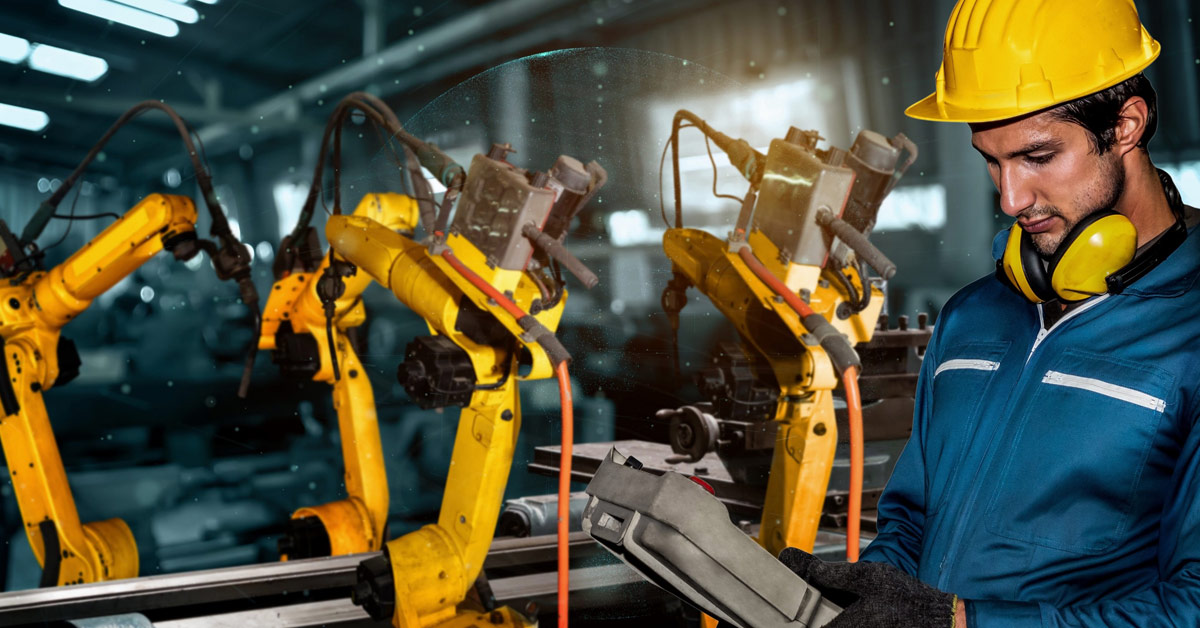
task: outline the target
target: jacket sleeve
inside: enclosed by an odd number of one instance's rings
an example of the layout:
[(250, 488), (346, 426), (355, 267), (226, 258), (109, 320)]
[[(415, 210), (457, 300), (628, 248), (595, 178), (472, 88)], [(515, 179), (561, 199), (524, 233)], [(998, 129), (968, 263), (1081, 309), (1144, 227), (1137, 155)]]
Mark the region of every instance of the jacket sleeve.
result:
[(1056, 607), (1050, 604), (991, 601), (967, 601), (968, 628), (1012, 627), (1144, 628), (1200, 626), (1200, 429), (1196, 426), (1198, 412), (1194, 412), (1181, 449), (1175, 474), (1175, 492), (1164, 507), (1158, 546), (1160, 582), (1151, 587), (1123, 597), (1064, 607)]
[(916, 394), (912, 433), (900, 456), (878, 504), (878, 534), (860, 555), (860, 560), (888, 563), (915, 577), (923, 543), (927, 489), (924, 451), (925, 431), (932, 408), (932, 381), (938, 360), (935, 346), (938, 333), (936, 328), (922, 363)]

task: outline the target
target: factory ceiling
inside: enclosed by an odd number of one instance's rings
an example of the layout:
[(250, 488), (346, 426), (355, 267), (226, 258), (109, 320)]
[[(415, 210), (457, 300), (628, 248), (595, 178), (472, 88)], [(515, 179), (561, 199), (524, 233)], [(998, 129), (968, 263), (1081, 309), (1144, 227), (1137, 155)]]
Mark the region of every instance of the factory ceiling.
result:
[[(142, 30), (71, 8), (113, 3), (106, 0), (9, 0), (0, 11), (0, 60), (5, 35), (26, 41), (30, 51), (46, 46), (98, 57), (108, 66), (93, 81), (65, 77), (37, 70), (30, 54), (18, 62), (0, 63), (0, 84), (5, 86), (0, 103), (44, 112), (50, 121), (38, 131), (0, 127), (0, 165), (22, 168), (43, 167), (70, 168), (121, 113), (138, 100), (159, 99), (171, 105), (196, 129), (211, 156), (287, 133), (316, 133), (338, 95), (366, 87), (387, 98), (402, 114), (415, 91), (430, 97), (472, 73), (525, 54), (572, 45), (595, 45), (605, 31), (627, 33), (709, 3), (666, 0), (595, 2), (575, 0), (453, 0), (421, 2), (306, 0), (175, 0), (195, 15), (172, 24), (173, 36)], [(166, 119), (150, 113), (144, 122), (129, 127), (110, 143), (95, 170), (116, 172), (159, 167), (145, 162), (166, 158), (175, 151), (175, 136)], [(166, 0), (129, 0), (127, 4), (152, 3), (175, 4)]]

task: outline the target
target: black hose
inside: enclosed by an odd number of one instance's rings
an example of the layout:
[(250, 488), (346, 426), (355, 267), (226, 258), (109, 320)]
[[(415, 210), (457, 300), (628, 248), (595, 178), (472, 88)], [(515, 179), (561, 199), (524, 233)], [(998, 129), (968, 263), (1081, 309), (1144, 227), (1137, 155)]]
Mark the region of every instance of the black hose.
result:
[(890, 279), (895, 273), (897, 269), (895, 264), (881, 251), (870, 242), (868, 238), (848, 223), (837, 217), (831, 212), (827, 210), (819, 210), (815, 219), (819, 225), (827, 228), (855, 252), (860, 259), (870, 265), (885, 280)]
[(136, 103), (112, 124), (58, 189), (42, 204), (22, 232), (21, 240), (26, 243), (35, 241), (54, 214), (59, 204), (116, 132), (135, 117), (152, 109), (160, 110), (169, 117), (179, 133), (193, 167), (197, 183), (212, 217), (211, 235), (222, 237), (232, 234), (230, 227), (213, 189), (211, 175), (202, 162), (192, 139), (192, 132), (185, 122), (170, 106), (154, 99)]
[(353, 110), (359, 111), (378, 127), (384, 129), (389, 137), (398, 140), (404, 152), (404, 165), (412, 182), (414, 194), (421, 210), (421, 219), (428, 229), (442, 220), (433, 204), (432, 192), (420, 168), (421, 163), (446, 183), (448, 188), (457, 192), (465, 179), (465, 173), (461, 167), (433, 145), (422, 141), (403, 130), (394, 112), (379, 98), (364, 92), (352, 92), (339, 102), (326, 125), (309, 192), (292, 233), (293, 241), (298, 242), (302, 231), (309, 226), (322, 186), (324, 163), (329, 147), (330, 135), (334, 136), (334, 174), (335, 214), (340, 212), (340, 130), (346, 116)]
[(559, 240), (544, 233), (531, 223), (526, 223), (521, 233), (540, 249), (564, 266), (589, 289), (598, 284), (598, 278), (583, 262), (570, 253)]

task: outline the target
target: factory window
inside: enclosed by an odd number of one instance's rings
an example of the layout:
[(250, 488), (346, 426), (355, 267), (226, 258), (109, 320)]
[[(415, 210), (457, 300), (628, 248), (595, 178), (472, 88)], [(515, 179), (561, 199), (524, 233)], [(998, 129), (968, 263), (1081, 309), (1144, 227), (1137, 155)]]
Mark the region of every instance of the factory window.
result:
[(273, 189), (273, 196), (275, 203), (278, 217), (279, 233), (280, 238), (290, 233), (297, 221), (308, 192), (309, 184), (302, 182), (282, 182), (276, 184)]
[[(687, 109), (706, 120), (712, 127), (733, 138), (743, 138), (759, 151), (766, 153), (770, 140), (784, 135), (793, 124), (805, 129), (816, 129), (824, 136), (830, 136), (836, 130), (830, 128), (831, 121), (819, 103), (814, 79), (800, 78), (730, 94), (722, 93), (688, 99)], [(711, 144), (712, 162), (702, 134), (694, 129), (682, 128), (679, 135), (680, 172), (683, 195), (685, 225), (698, 228), (711, 227), (718, 231), (727, 231), (740, 209), (737, 201), (713, 197), (713, 161), (717, 167), (717, 188), (720, 193), (740, 197), (745, 194), (748, 184), (738, 171), (730, 165), (728, 157), (715, 144)], [(678, 98), (670, 98), (648, 109), (648, 127), (652, 136), (659, 139), (659, 150), (669, 137), (671, 121), (680, 104)], [(667, 210), (671, 212), (673, 197), (670, 152), (663, 170), (663, 193)]]
[(611, 241), (614, 246), (620, 247), (649, 244), (657, 244), (661, 242), (665, 229), (661, 226), (651, 226), (650, 219), (651, 214), (644, 210), (628, 210), (614, 212), (608, 216), (608, 228)]
[(932, 230), (943, 227), (946, 220), (946, 190), (942, 184), (906, 186), (899, 187), (892, 191), (884, 201), (877, 216), (876, 231), (884, 231), (917, 228)]

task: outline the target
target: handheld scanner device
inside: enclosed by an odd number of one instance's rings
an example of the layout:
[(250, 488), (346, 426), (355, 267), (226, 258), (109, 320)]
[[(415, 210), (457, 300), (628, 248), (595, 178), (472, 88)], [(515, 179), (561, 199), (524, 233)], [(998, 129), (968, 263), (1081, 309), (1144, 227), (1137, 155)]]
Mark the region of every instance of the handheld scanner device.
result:
[(660, 476), (641, 469), (636, 459), (624, 457), (613, 448), (585, 490), (590, 497), (583, 513), (582, 528), (596, 541), (656, 585), (711, 615), (745, 628), (792, 627), (821, 627), (834, 619), (842, 611), (733, 524), (726, 509), (701, 482), (671, 471)]

